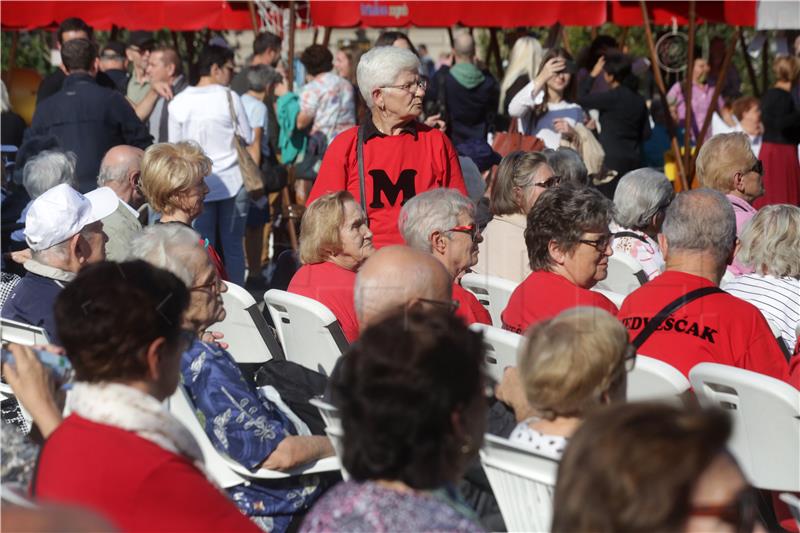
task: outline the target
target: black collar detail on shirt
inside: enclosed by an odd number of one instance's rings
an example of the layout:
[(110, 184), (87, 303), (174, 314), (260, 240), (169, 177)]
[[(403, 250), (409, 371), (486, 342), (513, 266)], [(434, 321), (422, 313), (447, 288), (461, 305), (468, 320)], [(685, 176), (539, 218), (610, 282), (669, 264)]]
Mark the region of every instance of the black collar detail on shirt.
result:
[[(364, 143), (366, 144), (368, 140), (374, 137), (386, 137), (387, 135), (381, 132), (375, 125), (371, 117), (368, 117), (362, 126), (364, 129)], [(413, 135), (416, 141), (418, 138), (418, 132), (416, 120), (412, 120), (401, 127), (401, 131)]]

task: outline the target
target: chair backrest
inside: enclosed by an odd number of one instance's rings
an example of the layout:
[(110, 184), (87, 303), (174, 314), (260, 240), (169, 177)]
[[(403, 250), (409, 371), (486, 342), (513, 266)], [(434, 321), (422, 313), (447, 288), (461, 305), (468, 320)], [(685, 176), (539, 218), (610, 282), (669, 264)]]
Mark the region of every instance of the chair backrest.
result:
[[(337, 408), (321, 399), (322, 398), (313, 398), (308, 402), (317, 408), (326, 425), (325, 430), (326, 434), (329, 438), (336, 454), (341, 463), (343, 456), (343, 430), (339, 413)], [(343, 479), (347, 481), (350, 477), (343, 465), (340, 468)]]
[(486, 349), (486, 357), (487, 373), (496, 381), (501, 381), (505, 368), (509, 366), (517, 366), (517, 356), (519, 348), (523, 339), (521, 335), (496, 327), (478, 323), (475, 323), (469, 326), (471, 330), (482, 332), (484, 336), (484, 342)]
[(11, 320), (4, 318), (0, 320), (0, 334), (4, 342), (11, 342), (24, 345), (45, 344), (49, 343), (46, 333), (43, 328)]
[(612, 291), (601, 288), (600, 289), (599, 284), (594, 287), (590, 290), (599, 293), (603, 295), (615, 304), (618, 309), (621, 307), (626, 295), (622, 294)]
[(677, 404), (681, 403), (681, 395), (690, 388), (690, 383), (682, 373), (672, 366), (660, 360), (637, 353), (634, 369), (627, 376), (627, 401), (665, 400)]
[(692, 368), (689, 374), (690, 381), (701, 404), (715, 406), (726, 410), (733, 420), (733, 433), (728, 445), (751, 484), (760, 489), (800, 492), (800, 391), (788, 384), (774, 378), (735, 367), (713, 363), (701, 363)]
[(460, 282), (462, 287), (474, 294), (481, 304), (488, 310), (494, 326), (501, 326), (501, 313), (505, 308), (517, 284), (513, 282), (499, 277), (475, 273), (468, 273), (461, 278)]
[(173, 395), (168, 399), (170, 412), (188, 429), (200, 446), (204, 457), (205, 467), (207, 471), (221, 487), (228, 488), (242, 483), (246, 480), (237, 474), (230, 468), (225, 460), (214, 447), (204, 430), (186, 393), (183, 386), (179, 385)]
[(635, 258), (628, 254), (623, 252), (615, 251), (613, 255), (609, 257), (607, 275), (606, 279), (598, 282), (599, 288), (621, 294), (625, 296), (629, 294), (649, 280), (642, 266)]
[(484, 444), (480, 454), (480, 460), (498, 503), (507, 531), (550, 531), (552, 516), (553, 497), (559, 462), (554, 459), (539, 455), (503, 438), (487, 434), (484, 438)]
[(349, 346), (347, 341), (336, 318), (328, 308), (318, 301), (299, 295), (271, 288), (264, 296), (265, 302), (274, 323), (287, 360), (300, 364), (314, 371), (330, 375), (337, 359)]
[(226, 311), (226, 316), (224, 320), (209, 327), (210, 331), (218, 331), (224, 334), (223, 341), (229, 344), (228, 351), (237, 363), (263, 363), (273, 358), (282, 359), (283, 355), (279, 343), (260, 311), (257, 303), (250, 293), (240, 286), (229, 282), (225, 282), (228, 290), (222, 294), (223, 303)]
[(783, 493), (779, 495), (780, 500), (784, 502), (788, 506), (791, 513), (799, 529), (800, 529), (800, 498), (790, 493)]

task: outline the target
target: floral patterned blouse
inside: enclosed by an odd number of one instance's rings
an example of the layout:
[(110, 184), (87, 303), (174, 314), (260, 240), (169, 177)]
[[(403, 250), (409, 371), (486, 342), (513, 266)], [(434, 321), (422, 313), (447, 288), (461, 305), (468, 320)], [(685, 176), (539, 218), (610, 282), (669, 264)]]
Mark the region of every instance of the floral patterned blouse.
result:
[(402, 492), (385, 487), (374, 481), (359, 482), (347, 481), (338, 484), (321, 499), (306, 517), (300, 529), (302, 533), (331, 532), (347, 532), (351, 533), (366, 532), (439, 532), (443, 531), (476, 532), (484, 531), (472, 511), (459, 497), (454, 488), (443, 488), (432, 491)]
[(652, 280), (663, 272), (665, 268), (665, 262), (663, 256), (657, 243), (645, 233), (637, 230), (628, 229), (612, 223), (610, 228), (612, 233), (623, 232), (630, 232), (638, 235), (640, 237), (622, 236), (613, 238), (612, 248), (615, 253), (624, 253), (630, 255), (640, 263), (649, 280)]
[[(275, 449), (284, 437), (297, 434), (295, 427), (281, 410), (266, 398), (255, 385), (247, 382), (229, 353), (215, 344), (195, 340), (186, 352), (182, 353), (181, 366), (182, 382), (195, 408), (198, 418), (216, 449), (251, 470), (256, 471), (265, 458)], [(293, 514), (307, 510), (320, 493), (320, 479), (316, 476), (303, 476), (277, 480), (267, 480), (228, 488), (228, 493), (239, 508), (265, 530), (281, 532), (286, 530)]]

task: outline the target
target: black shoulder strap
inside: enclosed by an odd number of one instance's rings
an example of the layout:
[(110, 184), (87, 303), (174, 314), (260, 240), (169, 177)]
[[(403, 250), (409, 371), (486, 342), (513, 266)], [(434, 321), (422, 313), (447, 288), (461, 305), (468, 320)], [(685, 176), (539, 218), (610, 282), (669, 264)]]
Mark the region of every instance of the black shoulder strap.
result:
[(364, 137), (364, 128), (359, 125), (357, 135), (357, 160), (359, 180), (360, 203), (364, 213), (367, 225), (369, 225), (369, 219), (366, 206), (365, 182), (364, 159), (363, 153)]
[(639, 240), (643, 242), (647, 242), (645, 238), (641, 235), (631, 231), (621, 231), (613, 233), (613, 237), (617, 238), (618, 237), (630, 237)]
[(710, 294), (723, 293), (724, 291), (715, 285), (711, 287), (704, 287), (688, 292), (670, 303), (648, 321), (646, 325), (632, 342), (633, 346), (638, 350), (644, 343), (656, 330), (674, 311), (694, 300)]

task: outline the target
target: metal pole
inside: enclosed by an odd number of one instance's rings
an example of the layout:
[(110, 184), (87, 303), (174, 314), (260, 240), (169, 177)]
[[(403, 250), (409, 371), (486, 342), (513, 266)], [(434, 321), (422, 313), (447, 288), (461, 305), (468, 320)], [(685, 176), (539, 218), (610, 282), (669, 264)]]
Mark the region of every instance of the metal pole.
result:
[(696, 27), (695, 0), (690, 0), (689, 5), (689, 28), (687, 58), (687, 74), (684, 81), (684, 96), (685, 118), (684, 145), (684, 167), (687, 173), (687, 181), (691, 187), (692, 176), (689, 172), (691, 163), (691, 141), (693, 114), (692, 101), (694, 52)]
[(256, 10), (255, 5), (253, 0), (248, 0), (248, 6), (251, 19), (251, 23), (253, 27), (253, 32), (258, 33), (259, 28), (258, 19), (256, 14)]
[(743, 31), (739, 35), (739, 39), (742, 53), (744, 58), (749, 79), (751, 83), (754, 94), (757, 98), (760, 98), (761, 94), (757, 81), (755, 70), (753, 66), (751, 58), (747, 50), (747, 45)]
[(288, 51), (287, 86), (289, 91), (293, 91), (294, 77), (294, 66), (295, 44), (296, 11), (296, 2), (293, 0), (289, 2), (289, 24), (288, 35), (289, 47)]
[(769, 36), (768, 32), (765, 32), (765, 37), (762, 48), (762, 68), (761, 75), (762, 79), (761, 90), (762, 94), (766, 92), (768, 88), (769, 58), (768, 60), (769, 44)]
[(324, 29), (322, 45), (327, 48), (329, 46), (332, 28), (330, 27), (325, 27)]
[(644, 0), (640, 0), (640, 4), (645, 32), (654, 78), (663, 104), (666, 124), (671, 140), (671, 145), (678, 170), (679, 180), (683, 190), (688, 190), (688, 185), (678, 142), (675, 124), (669, 111), (666, 94), (667, 92), (658, 64), (658, 60), (651, 26), (649, 16), (646, 5)]

